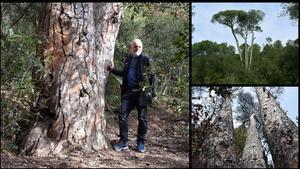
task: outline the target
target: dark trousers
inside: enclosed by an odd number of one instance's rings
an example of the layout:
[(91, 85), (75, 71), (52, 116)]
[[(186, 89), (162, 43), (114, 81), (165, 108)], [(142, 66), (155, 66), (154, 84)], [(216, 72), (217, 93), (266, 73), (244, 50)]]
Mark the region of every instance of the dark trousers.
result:
[(138, 134), (137, 141), (143, 143), (144, 145), (145, 138), (147, 131), (147, 107), (140, 107), (138, 101), (138, 94), (136, 93), (127, 93), (123, 98), (122, 96), (121, 105), (119, 116), (120, 139), (120, 141), (127, 145), (128, 141), (128, 117), (130, 112), (136, 107), (138, 112)]

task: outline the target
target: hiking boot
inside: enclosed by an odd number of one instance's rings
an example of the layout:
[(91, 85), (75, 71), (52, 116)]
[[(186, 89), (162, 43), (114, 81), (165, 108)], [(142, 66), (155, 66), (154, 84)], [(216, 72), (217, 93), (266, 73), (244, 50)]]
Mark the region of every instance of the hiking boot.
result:
[(138, 152), (144, 153), (145, 152), (145, 148), (144, 143), (139, 142), (136, 149)]
[(121, 143), (123, 142), (119, 142), (115, 144), (114, 144), (113, 148), (114, 146), (114, 150), (119, 151), (123, 150), (128, 149), (128, 148), (127, 144)]

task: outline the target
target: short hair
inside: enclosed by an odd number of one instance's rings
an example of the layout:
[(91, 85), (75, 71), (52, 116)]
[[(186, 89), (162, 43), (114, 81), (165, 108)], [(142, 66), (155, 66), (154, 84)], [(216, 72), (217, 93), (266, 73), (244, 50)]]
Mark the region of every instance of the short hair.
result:
[(141, 47), (143, 47), (143, 44), (141, 40), (139, 39), (135, 39), (131, 42), (131, 46), (132, 48), (133, 44), (141, 44)]

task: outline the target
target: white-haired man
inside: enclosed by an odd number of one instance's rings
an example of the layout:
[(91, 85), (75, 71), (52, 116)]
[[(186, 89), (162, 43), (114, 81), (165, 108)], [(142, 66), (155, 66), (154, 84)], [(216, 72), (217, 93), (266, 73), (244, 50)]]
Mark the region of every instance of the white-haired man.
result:
[[(156, 97), (155, 82), (155, 77), (150, 67), (151, 61), (149, 57), (142, 54), (143, 45), (140, 39), (134, 39), (131, 44), (130, 49), (130, 53), (126, 56), (124, 64), (124, 69), (121, 71), (114, 69), (113, 65), (110, 65), (107, 69), (117, 76), (123, 77), (122, 85), (121, 100), (121, 106), (119, 114), (119, 120), (120, 138), (119, 142), (114, 145), (114, 148), (117, 152), (128, 148), (128, 116), (131, 111), (136, 107), (138, 112), (138, 128), (137, 145), (136, 150), (139, 152), (145, 152), (145, 138), (147, 131), (147, 105), (152, 103), (152, 97)], [(146, 81), (147, 85), (144, 85)]]

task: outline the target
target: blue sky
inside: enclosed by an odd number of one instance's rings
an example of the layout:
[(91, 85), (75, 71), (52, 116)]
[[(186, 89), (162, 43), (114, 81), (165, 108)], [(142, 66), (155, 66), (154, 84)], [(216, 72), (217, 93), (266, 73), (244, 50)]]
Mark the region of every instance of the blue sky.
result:
[[(288, 117), (296, 123), (296, 116), (298, 116), (298, 94), (298, 87), (283, 87), (284, 89), (283, 93), (278, 99), (281, 106), (287, 113)], [(258, 101), (256, 96), (255, 89), (252, 87), (243, 87), (244, 92), (248, 92), (252, 93), (256, 102)], [(233, 101), (233, 109), (235, 112), (237, 104), (237, 99), (236, 97)], [(239, 125), (234, 121), (234, 126), (236, 127)]]
[[(278, 17), (283, 10), (281, 3), (192, 3), (194, 15), (192, 17), (192, 23), (195, 28), (194, 32), (192, 34), (192, 43), (198, 42), (204, 40), (210, 40), (219, 43), (226, 42), (236, 48), (236, 44), (233, 36), (229, 28), (225, 26), (218, 23), (213, 23), (210, 21), (213, 15), (221, 11), (227, 10), (231, 10), (235, 9), (247, 11), (251, 9), (257, 9), (262, 10), (265, 14), (264, 20), (260, 25), (262, 28), (263, 32), (256, 32), (255, 36), (256, 36), (255, 42), (262, 46), (262, 45), (266, 43), (266, 38), (271, 36), (273, 42), (277, 40), (281, 40), (283, 45), (289, 40), (295, 40), (298, 36), (298, 25), (290, 19), (289, 21), (289, 16)], [(242, 40), (239, 40), (241, 45)]]
[(284, 92), (282, 96), (280, 98), (279, 96), (279, 101), (281, 104), (282, 108), (288, 111), (288, 115), (294, 122), (295, 120), (295, 119), (298, 114), (298, 87), (284, 87)]
[[(283, 93), (276, 99), (279, 101), (280, 105), (287, 113), (288, 117), (296, 123), (296, 116), (298, 116), (298, 109), (299, 111), (298, 104), (298, 87), (294, 87), (288, 86), (290, 87), (283, 87)], [(257, 102), (259, 102), (258, 101), (254, 87), (242, 87), (243, 92), (247, 92), (251, 93), (254, 97), (254, 101)], [(236, 96), (233, 100), (232, 108), (233, 112), (233, 116), (235, 116), (236, 113), (235, 113), (237, 105), (237, 98)], [(201, 103), (201, 100), (192, 100), (192, 101), (194, 104), (199, 103), (203, 104), (205, 103), (207, 104), (204, 99)], [(196, 87), (192, 87), (192, 91), (196, 92), (195, 93), (191, 92), (193, 93), (192, 96), (198, 97), (199, 95), (198, 91), (193, 89)], [(208, 95), (208, 92), (202, 92), (202, 96), (205, 97), (209, 96)], [(238, 127), (239, 123), (238, 124), (234, 118), (234, 127)], [(239, 90), (234, 94), (236, 94), (241, 90)]]

